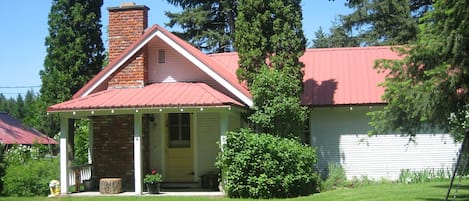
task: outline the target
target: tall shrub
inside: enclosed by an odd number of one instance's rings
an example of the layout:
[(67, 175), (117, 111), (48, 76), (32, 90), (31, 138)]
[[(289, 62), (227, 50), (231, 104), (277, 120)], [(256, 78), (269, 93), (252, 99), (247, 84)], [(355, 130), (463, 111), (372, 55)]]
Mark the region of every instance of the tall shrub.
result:
[(217, 165), (222, 171), (222, 177), (224, 188), (230, 198), (278, 198), (293, 197), (310, 194), (315, 190), (319, 180), (319, 175), (314, 167), (316, 163), (316, 154), (314, 148), (303, 144), (295, 139), (286, 139), (267, 134), (257, 134), (248, 129), (244, 129), (238, 132), (228, 132), (226, 142), (223, 146), (223, 152), (221, 152), (217, 160)]
[(44, 154), (41, 150), (42, 147), (38, 145), (33, 145), (32, 147), (20, 145), (18, 146), (14, 146), (5, 153), (5, 161), (7, 165), (3, 179), (3, 187), (2, 194), (9, 196), (38, 196), (47, 195), (49, 191), (48, 184), (50, 180), (59, 178), (59, 160), (56, 158), (45, 158)]
[(307, 115), (307, 108), (302, 106), (300, 99), (303, 84), (302, 83), (303, 76), (302, 69), (304, 65), (299, 59), (305, 51), (306, 41), (303, 32), (301, 18), (302, 20), (301, 0), (272, 0), (268, 1), (250, 0), (239, 0), (237, 5), (238, 13), (236, 20), (235, 47), (239, 56), (237, 75), (241, 81), (246, 83), (253, 96), (253, 112), (248, 118), (258, 131), (286, 137), (300, 135), (304, 127)]

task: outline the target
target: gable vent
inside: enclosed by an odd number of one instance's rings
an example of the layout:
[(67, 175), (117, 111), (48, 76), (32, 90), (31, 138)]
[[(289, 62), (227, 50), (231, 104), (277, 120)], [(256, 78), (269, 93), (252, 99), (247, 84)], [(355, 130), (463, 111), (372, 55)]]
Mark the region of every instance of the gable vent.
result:
[(166, 63), (165, 60), (166, 62), (165, 55), (165, 50), (163, 49), (159, 49), (158, 52), (158, 63)]

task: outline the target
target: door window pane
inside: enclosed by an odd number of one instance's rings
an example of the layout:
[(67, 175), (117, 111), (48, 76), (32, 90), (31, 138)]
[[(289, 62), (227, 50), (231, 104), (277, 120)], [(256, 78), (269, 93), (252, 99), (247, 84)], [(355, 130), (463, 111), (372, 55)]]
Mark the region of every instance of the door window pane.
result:
[(188, 113), (171, 113), (173, 114), (168, 114), (168, 127), (169, 143), (169, 147), (190, 147), (190, 130), (191, 132), (190, 123), (190, 114)]

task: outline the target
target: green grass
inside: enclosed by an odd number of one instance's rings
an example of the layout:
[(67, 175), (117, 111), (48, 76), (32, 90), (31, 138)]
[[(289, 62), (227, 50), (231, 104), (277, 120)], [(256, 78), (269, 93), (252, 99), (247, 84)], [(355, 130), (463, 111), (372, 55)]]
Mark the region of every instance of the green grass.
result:
[[(432, 182), (420, 184), (382, 184), (351, 189), (344, 189), (336, 190), (315, 194), (311, 196), (288, 199), (277, 199), (280, 200), (303, 201), (330, 201), (334, 200), (347, 201), (374, 200), (372, 201), (431, 201), (444, 200), (449, 182), (445, 181), (446, 182)], [(228, 198), (206, 197), (165, 197), (143, 196), (139, 197), (133, 196), (126, 197), (104, 196), (98, 197), (62, 197), (53, 199), (44, 197), (20, 198), (4, 197), (0, 197), (0, 201), (84, 201), (148, 201), (152, 200), (165, 201), (219, 201), (233, 200)], [(458, 192), (458, 200), (469, 200), (469, 179), (462, 182), (461, 187)], [(246, 201), (251, 199), (232, 199), (235, 201)]]

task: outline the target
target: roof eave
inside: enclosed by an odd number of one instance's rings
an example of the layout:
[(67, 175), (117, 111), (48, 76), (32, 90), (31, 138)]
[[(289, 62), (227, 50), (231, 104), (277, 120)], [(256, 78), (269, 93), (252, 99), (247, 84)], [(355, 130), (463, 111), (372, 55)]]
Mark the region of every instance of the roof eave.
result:
[(248, 107), (235, 104), (230, 103), (230, 104), (199, 105), (184, 105), (164, 106), (138, 107), (140, 106), (130, 107), (126, 107), (92, 108), (70, 108), (56, 109), (52, 108), (47, 112), (52, 113), (56, 113), (62, 115), (74, 117), (73, 116), (79, 117), (84, 116), (94, 116), (109, 115), (130, 114), (141, 113), (145, 114), (160, 113), (168, 113), (191, 112), (205, 112), (225, 110), (246, 111)]

